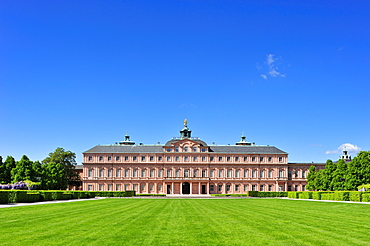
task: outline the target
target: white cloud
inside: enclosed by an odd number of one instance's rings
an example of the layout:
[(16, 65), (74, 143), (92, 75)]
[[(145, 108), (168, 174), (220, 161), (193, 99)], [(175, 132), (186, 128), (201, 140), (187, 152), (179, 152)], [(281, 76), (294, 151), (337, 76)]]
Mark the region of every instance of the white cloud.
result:
[(361, 148), (356, 145), (349, 143), (345, 143), (341, 145), (336, 149), (338, 150), (330, 150), (326, 151), (326, 154), (334, 154), (336, 153), (341, 154), (343, 150), (347, 150), (350, 154), (353, 154), (358, 152), (361, 151)]
[[(266, 54), (266, 59), (264, 63), (266, 66), (267, 64), (267, 70), (266, 74), (262, 74), (261, 76), (263, 79), (267, 79), (268, 76), (273, 77), (285, 77), (285, 75), (278, 71), (279, 69), (276, 65), (277, 61), (282, 60), (279, 58), (275, 57), (275, 54), (268, 54), (267, 56)], [(260, 69), (262, 68), (258, 65), (257, 68)]]

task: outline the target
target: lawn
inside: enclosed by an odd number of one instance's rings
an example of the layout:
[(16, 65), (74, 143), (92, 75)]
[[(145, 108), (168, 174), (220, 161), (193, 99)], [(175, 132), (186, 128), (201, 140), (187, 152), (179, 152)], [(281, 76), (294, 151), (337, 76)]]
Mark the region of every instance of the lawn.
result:
[(98, 200), (7, 208), (0, 208), (0, 245), (6, 245), (370, 245), (370, 205), (362, 204), (334, 203), (275, 199), (106, 199)]

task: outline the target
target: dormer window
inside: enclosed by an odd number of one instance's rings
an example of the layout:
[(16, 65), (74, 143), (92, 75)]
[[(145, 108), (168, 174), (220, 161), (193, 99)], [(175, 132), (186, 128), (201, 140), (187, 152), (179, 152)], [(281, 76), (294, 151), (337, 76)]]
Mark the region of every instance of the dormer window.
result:
[(179, 152), (179, 147), (175, 147), (175, 152)]
[(169, 148), (166, 149), (167, 152), (171, 152), (171, 149)]
[(197, 148), (195, 147), (193, 147), (193, 152), (197, 152)]
[(186, 147), (188, 146), (184, 147), (184, 152), (188, 152), (188, 147)]
[(202, 152), (206, 152), (206, 149), (204, 148), (201, 149)]

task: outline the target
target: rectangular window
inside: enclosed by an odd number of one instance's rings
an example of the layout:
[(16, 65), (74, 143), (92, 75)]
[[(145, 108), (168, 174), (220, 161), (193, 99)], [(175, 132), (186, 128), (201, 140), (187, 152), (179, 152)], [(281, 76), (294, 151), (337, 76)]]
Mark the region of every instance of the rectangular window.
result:
[(256, 161), (256, 157), (252, 157), (252, 162), (255, 162)]
[(202, 170), (202, 176), (203, 178), (206, 177), (206, 170)]
[(124, 161), (128, 161), (128, 156), (125, 156), (124, 159)]
[(116, 191), (120, 191), (121, 189), (121, 185), (120, 184), (116, 184)]
[(248, 158), (246, 157), (244, 157), (243, 160), (245, 162), (247, 162)]
[(219, 178), (222, 178), (222, 170), (219, 170)]
[(214, 192), (214, 185), (212, 183), (210, 186), (210, 192)]
[(110, 168), (108, 171), (108, 177), (112, 177), (112, 170)]
[(171, 170), (167, 170), (167, 177), (171, 177)]
[(295, 178), (298, 178), (299, 174), (298, 171), (295, 171), (294, 174), (295, 174)]
[(137, 161), (137, 157), (135, 156), (133, 156), (133, 161)]
[(93, 169), (88, 169), (88, 177), (92, 177), (93, 173)]
[(104, 188), (103, 184), (99, 184), (99, 191), (103, 191), (103, 186)]
[(171, 161), (171, 157), (169, 156), (167, 156), (167, 161)]
[(210, 160), (211, 162), (214, 161), (214, 157), (210, 157)]
[(120, 156), (116, 156), (116, 161), (120, 161)]
[(260, 178), (264, 178), (264, 171), (262, 169), (260, 172)]
[(235, 170), (235, 178), (239, 178), (239, 170)]
[(188, 178), (188, 173), (189, 171), (188, 170), (184, 170), (184, 177), (187, 178)]
[(188, 162), (186, 161), (188, 161), (188, 157), (186, 157), (188, 156), (184, 157), (184, 161)]
[(202, 158), (202, 162), (205, 162), (206, 161), (206, 157), (203, 156)]
[(231, 160), (231, 158), (229, 157), (227, 157), (227, 161), (230, 162)]
[(238, 162), (239, 161), (239, 157), (235, 157), (235, 162)]
[(150, 170), (150, 177), (154, 177), (154, 170)]
[(135, 168), (133, 171), (133, 177), (137, 177), (137, 170)]
[(92, 156), (89, 156), (88, 159), (88, 161), (92, 161)]
[(193, 177), (197, 177), (197, 170), (193, 170)]
[(254, 170), (252, 172), (252, 178), (256, 178), (257, 174), (257, 172), (258, 171)]
[(108, 184), (108, 191), (112, 191), (112, 187), (113, 185), (112, 184)]
[(264, 161), (264, 157), (260, 157), (260, 162), (263, 162)]
[(272, 157), (268, 157), (268, 162), (272, 162)]
[(213, 179), (214, 175), (214, 170), (211, 170), (210, 173), (210, 175)]
[(281, 157), (279, 157), (279, 162), (282, 162), (283, 160), (283, 158)]
[(92, 185), (88, 185), (88, 191), (92, 191), (93, 190)]
[(120, 172), (122, 171), (120, 169), (116, 169), (116, 177), (120, 177), (121, 176)]
[(302, 185), (302, 191), (305, 191), (306, 190), (306, 186), (304, 185)]
[(125, 184), (124, 187), (125, 190), (129, 190), (129, 184)]
[(163, 170), (158, 170), (158, 176), (160, 179), (163, 175)]
[(158, 184), (158, 190), (161, 191), (162, 191), (162, 184)]
[(193, 157), (193, 161), (196, 162), (197, 161), (197, 157)]
[(292, 172), (290, 171), (288, 171), (288, 178), (291, 179), (292, 177)]
[(273, 174), (272, 170), (269, 170), (268, 175), (269, 178), (272, 178), (272, 172)]
[(103, 161), (103, 157), (101, 156), (99, 156), (99, 161)]
[(111, 156), (108, 156), (108, 161), (111, 161), (112, 157), (111, 159)]
[(176, 170), (175, 177), (179, 177), (179, 170)]
[(141, 159), (141, 161), (145, 161), (145, 156), (142, 156)]
[(99, 171), (99, 177), (103, 177), (104, 175), (104, 171), (105, 170), (101, 169)]
[(272, 191), (272, 185), (269, 185), (268, 187), (268, 191)]
[(227, 170), (227, 178), (230, 178), (231, 176), (231, 170)]
[(178, 156), (174, 159), (178, 162), (179, 161), (179, 157)]
[(252, 185), (252, 191), (256, 191), (256, 185)]
[(248, 185), (244, 185), (244, 191), (248, 191)]
[(154, 157), (152, 156), (150, 156), (150, 161), (154, 161)]
[(219, 184), (218, 187), (218, 191), (221, 192), (222, 192), (222, 184)]
[(279, 185), (279, 191), (284, 191), (284, 186), (283, 185)]
[(141, 186), (141, 191), (145, 191), (145, 186), (147, 185), (143, 184)]
[(306, 171), (302, 171), (302, 178), (306, 178)]
[(277, 177), (282, 178), (283, 176), (283, 171), (281, 170), (279, 170), (279, 176)]
[(162, 156), (159, 156), (158, 159), (158, 161), (162, 161)]
[(137, 184), (133, 184), (133, 190), (138, 191), (137, 188)]
[(124, 176), (127, 177), (128, 177), (128, 170), (126, 170), (128, 169), (124, 170)]
[(235, 191), (239, 191), (239, 185), (235, 185)]
[(152, 184), (150, 184), (150, 191), (154, 191), (154, 185)]
[(230, 184), (227, 184), (226, 189), (227, 187), (227, 191), (228, 191), (232, 190), (230, 188)]
[(141, 173), (141, 177), (143, 177), (144, 179), (145, 175), (145, 170), (142, 170)]
[(260, 191), (264, 191), (264, 186), (262, 185), (260, 185)]
[(244, 178), (247, 178), (248, 176), (248, 170), (244, 170)]
[(220, 161), (222, 161), (222, 157), (218, 157), (218, 161), (222, 162)]

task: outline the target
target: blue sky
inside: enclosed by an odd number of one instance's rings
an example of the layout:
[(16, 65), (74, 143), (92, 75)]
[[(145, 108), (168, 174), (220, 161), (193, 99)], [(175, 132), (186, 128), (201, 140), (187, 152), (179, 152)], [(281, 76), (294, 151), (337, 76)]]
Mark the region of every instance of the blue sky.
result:
[(123, 139), (127, 131), (134, 142), (147, 144), (164, 143), (178, 134), (186, 117), (194, 136), (200, 137), (210, 144), (235, 144), (244, 131), (248, 141), (261, 145), (273, 145), (289, 153), (289, 162), (324, 162), (328, 159), (337, 160), (344, 143), (354, 156), (358, 150), (370, 150), (370, 101), (369, 97), (370, 85), (370, 1), (0, 1), (0, 156), (13, 155), (18, 161), (24, 153), (32, 160), (41, 160), (58, 147), (75, 152), (80, 165), (83, 152), (99, 144), (113, 144)]

